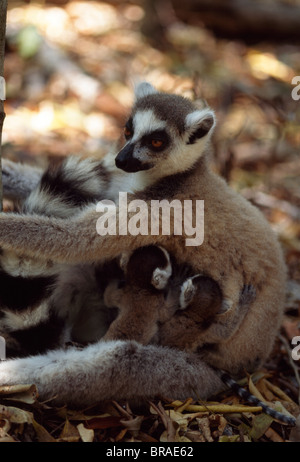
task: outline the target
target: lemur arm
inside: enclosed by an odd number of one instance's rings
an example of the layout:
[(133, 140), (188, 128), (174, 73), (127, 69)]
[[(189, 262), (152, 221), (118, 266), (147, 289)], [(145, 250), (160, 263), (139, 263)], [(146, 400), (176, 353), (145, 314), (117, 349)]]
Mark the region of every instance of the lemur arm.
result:
[(19, 163), (13, 162), (7, 159), (2, 159), (2, 173), (3, 193), (4, 197), (14, 200), (23, 200), (27, 198), (27, 197), (37, 185), (41, 178), (44, 172), (41, 168)]
[[(64, 219), (34, 215), (20, 215), (12, 213), (0, 213), (0, 246), (8, 250), (13, 250), (34, 257), (38, 256), (45, 259), (50, 259), (54, 262), (61, 263), (81, 263), (105, 260), (115, 258), (123, 249), (132, 250), (145, 245), (156, 244), (162, 238), (158, 235), (151, 235), (150, 229), (148, 235), (134, 235), (130, 234), (122, 235), (118, 234), (119, 224), (119, 208), (111, 206), (109, 214), (112, 220), (116, 218), (117, 235), (109, 234), (102, 236), (97, 233), (96, 225), (100, 215), (95, 205), (85, 208), (84, 211), (69, 219)], [(175, 236), (164, 236), (164, 242), (174, 239), (182, 239), (183, 236)], [(120, 223), (121, 228), (127, 224)]]

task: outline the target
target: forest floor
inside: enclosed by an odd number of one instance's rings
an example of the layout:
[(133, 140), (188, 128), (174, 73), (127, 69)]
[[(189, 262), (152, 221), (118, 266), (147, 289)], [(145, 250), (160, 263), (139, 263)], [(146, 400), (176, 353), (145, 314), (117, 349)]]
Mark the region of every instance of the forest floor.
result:
[[(216, 37), (204, 27), (193, 27), (175, 20), (170, 21), (161, 48), (155, 48), (140, 31), (145, 12), (139, 4), (123, 2), (110, 3), (71, 1), (62, 6), (11, 1), (8, 14), (5, 74), (7, 85), (6, 117), (3, 136), (4, 156), (10, 159), (42, 165), (72, 153), (100, 157), (117, 146), (119, 135), (132, 101), (132, 87), (136, 80), (148, 80), (162, 90), (205, 100), (215, 110), (218, 122), (214, 139), (214, 167), (231, 186), (260, 208), (278, 235), (283, 248), (288, 269), (288, 289), (285, 317), (271, 357), (261, 370), (245, 378), (243, 384), (256, 396), (275, 404), (276, 408), (296, 416), (300, 415), (299, 398), (300, 383), (298, 362), (291, 359), (292, 339), (300, 334), (300, 155), (300, 100), (294, 99), (292, 78), (300, 74), (300, 45), (266, 42), (250, 46), (239, 40), (227, 40)], [(76, 410), (54, 407), (38, 400), (38, 391), (33, 385), (8, 389), (0, 387), (0, 441), (144, 441), (149, 442), (232, 441), (299, 441), (297, 432), (267, 416), (229, 391), (215, 397), (211, 407), (202, 402), (170, 403), (167, 399), (147, 404), (141, 411), (132, 410), (128, 404), (114, 402), (98, 404), (89, 409)], [(7, 210), (11, 205), (5, 200), (4, 206)]]

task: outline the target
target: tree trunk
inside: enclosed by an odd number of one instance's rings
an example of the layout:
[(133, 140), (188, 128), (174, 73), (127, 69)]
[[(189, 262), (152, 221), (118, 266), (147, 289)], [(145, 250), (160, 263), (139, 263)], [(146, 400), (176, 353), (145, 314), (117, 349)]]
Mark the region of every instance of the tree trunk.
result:
[(1, 164), (2, 144), (2, 133), (3, 125), (5, 117), (4, 107), (5, 93), (5, 83), (3, 75), (4, 73), (4, 66), (5, 44), (6, 21), (7, 9), (7, 0), (0, 0), (0, 209), (2, 212), (2, 202), (3, 198), (2, 185), (2, 168)]

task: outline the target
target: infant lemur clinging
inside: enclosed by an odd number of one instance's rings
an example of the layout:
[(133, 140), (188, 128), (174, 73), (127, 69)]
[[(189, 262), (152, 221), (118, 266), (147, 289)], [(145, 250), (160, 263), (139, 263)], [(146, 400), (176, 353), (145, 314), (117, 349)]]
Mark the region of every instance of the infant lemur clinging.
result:
[[(119, 314), (109, 327), (103, 339), (108, 340), (124, 339), (137, 341), (144, 344), (153, 343), (164, 345), (171, 344), (175, 347), (189, 351), (195, 351), (198, 345), (197, 335), (204, 332), (207, 342), (213, 342), (217, 339), (230, 337), (242, 321), (251, 304), (255, 298), (255, 290), (251, 286), (243, 287), (239, 301), (239, 308), (234, 321), (221, 323), (213, 323), (217, 316), (228, 309), (220, 288), (216, 281), (209, 277), (201, 274), (194, 274), (191, 268), (183, 264), (179, 266), (163, 247), (150, 245), (136, 250), (130, 255), (123, 254), (120, 259), (120, 265), (124, 273), (121, 279), (113, 279), (104, 290), (104, 302), (106, 306), (119, 309)], [(175, 313), (184, 311), (185, 322), (181, 324), (181, 330), (176, 326), (177, 318)]]
[[(34, 357), (12, 360), (0, 364), (0, 380), (3, 384), (35, 382), (43, 400), (56, 395), (56, 402), (68, 402), (75, 405), (90, 404), (99, 399), (117, 399), (148, 398), (160, 395), (175, 398), (200, 397), (204, 399), (220, 390), (223, 385), (216, 369), (221, 368), (236, 376), (259, 366), (269, 354), (280, 325), (284, 308), (286, 272), (281, 250), (277, 240), (267, 222), (258, 210), (233, 190), (211, 170), (209, 163), (210, 140), (215, 124), (215, 113), (208, 107), (200, 109), (190, 101), (178, 95), (159, 92), (151, 85), (145, 83), (138, 86), (135, 93), (135, 101), (125, 129), (125, 145), (114, 159), (111, 154), (100, 161), (102, 173), (106, 175), (106, 187), (102, 190), (103, 196), (117, 203), (119, 191), (128, 192), (128, 201), (143, 200), (150, 210), (152, 200), (204, 201), (204, 240), (200, 246), (186, 246), (186, 239), (190, 237), (183, 226), (182, 234), (98, 234), (95, 228), (100, 214), (93, 203), (67, 218), (9, 214), (0, 214), (0, 248), (65, 265), (86, 264), (99, 265), (117, 258), (124, 252), (134, 252), (137, 248), (153, 245), (164, 248), (180, 266), (184, 264), (191, 268), (193, 275), (206, 275), (219, 285), (223, 297), (221, 313), (216, 313), (208, 330), (190, 319), (189, 309), (177, 310), (167, 324), (174, 334), (166, 336), (166, 345), (152, 344), (143, 345), (131, 340), (99, 341), (79, 351), (75, 349), (58, 350)], [(255, 295), (244, 316), (239, 316), (241, 298), (245, 287), (251, 288)], [(207, 341), (207, 335), (213, 325), (219, 326), (232, 326), (226, 338), (216, 328), (214, 341)], [(110, 211), (116, 213), (117, 230), (119, 224), (120, 208), (111, 206)], [(173, 216), (169, 223), (174, 230)], [(191, 321), (195, 330), (190, 330)]]

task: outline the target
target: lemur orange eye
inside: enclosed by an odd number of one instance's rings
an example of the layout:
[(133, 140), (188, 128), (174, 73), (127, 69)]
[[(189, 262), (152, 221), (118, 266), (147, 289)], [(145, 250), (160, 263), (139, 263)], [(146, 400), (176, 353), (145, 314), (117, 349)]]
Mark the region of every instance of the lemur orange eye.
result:
[(132, 136), (132, 131), (127, 127), (125, 127), (124, 130), (124, 135), (127, 139), (128, 138)]
[(155, 139), (151, 140), (151, 143), (154, 148), (158, 148), (162, 147), (163, 143), (164, 142), (160, 140), (156, 140)]

